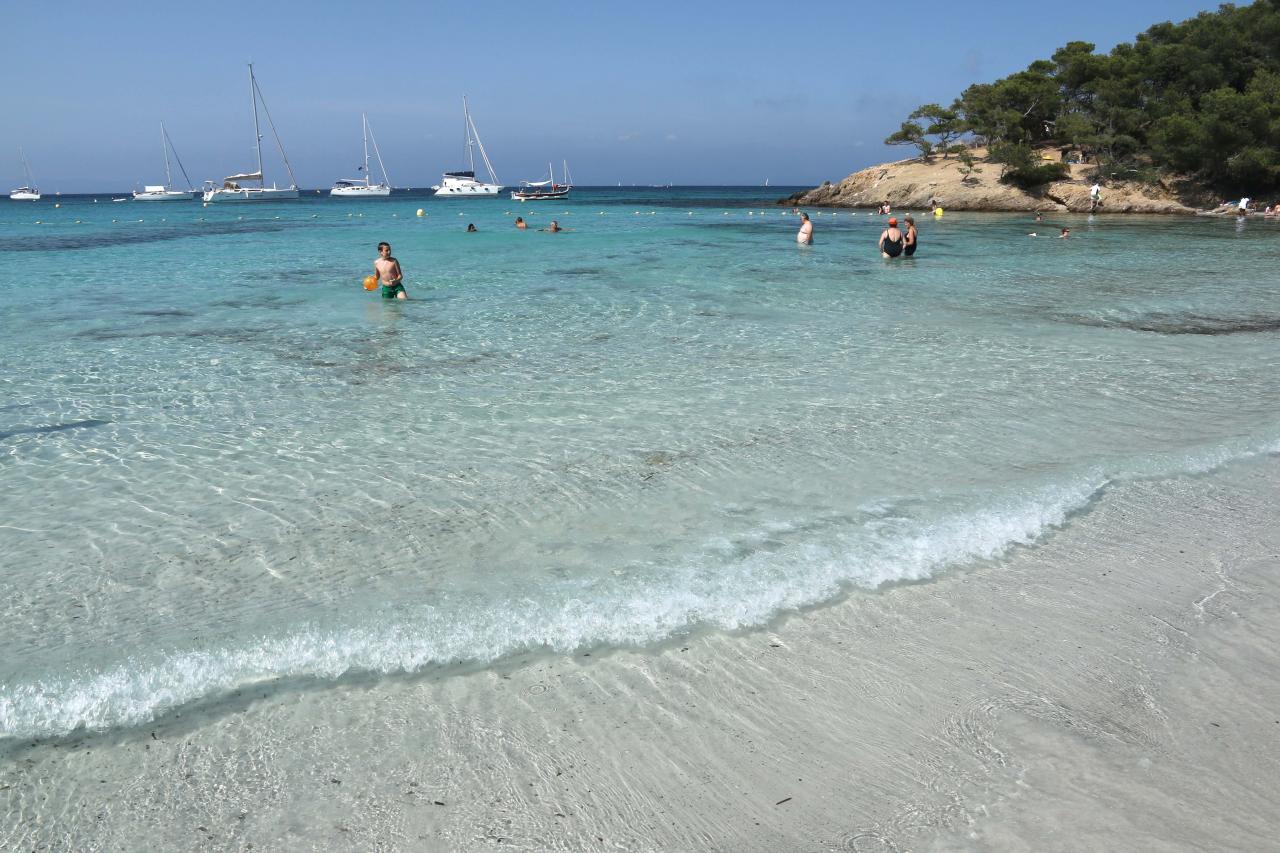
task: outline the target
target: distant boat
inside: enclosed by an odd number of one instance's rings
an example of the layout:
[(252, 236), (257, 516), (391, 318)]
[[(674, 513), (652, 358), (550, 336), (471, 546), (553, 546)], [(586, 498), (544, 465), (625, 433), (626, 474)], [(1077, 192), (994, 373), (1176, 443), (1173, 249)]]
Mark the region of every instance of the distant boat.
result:
[[(473, 121), (470, 116), (466, 98), (464, 95), (464, 120), (465, 146), (470, 168), (464, 171), (452, 171), (443, 173), (441, 184), (432, 187), (436, 196), (497, 196), (503, 188), (488, 158)], [(483, 163), (487, 170), (491, 183), (479, 182), (475, 176), (474, 148), (479, 148)]]
[[(263, 171), (258, 113), (258, 101), (262, 97), (250, 62), (249, 70), (257, 159), (257, 168), (255, 172), (231, 175), (225, 178), (221, 187), (215, 187), (213, 181), (206, 181), (203, 199), (206, 203), (217, 202), (240, 202), (290, 200), (299, 199), (299, 194), (294, 176), (264, 100), (263, 106), (286, 168), (290, 174), (291, 184), (288, 188), (266, 187)], [(239, 183), (244, 181), (259, 182), (259, 187), (242, 187)]]
[[(195, 197), (196, 191), (191, 189), (184, 191), (172, 189), (172, 183), (169, 151), (173, 147), (163, 123), (161, 121), (162, 143), (162, 150), (164, 154), (166, 178), (166, 183), (160, 186), (146, 185), (142, 191), (136, 191), (132, 194), (134, 201), (189, 201)], [(173, 149), (174, 157), (178, 162), (188, 186), (191, 187), (191, 182), (185, 171), (175, 149)]]
[(546, 181), (533, 182), (525, 181), (521, 182), (522, 189), (512, 191), (510, 195), (511, 199), (522, 201), (532, 201), (562, 199), (567, 197), (573, 186), (568, 171), (567, 162), (565, 162), (563, 176), (566, 183), (562, 184), (555, 183), (553, 170), (550, 162), (548, 168), (550, 179)]
[(35, 187), (34, 182), (24, 153), (20, 147), (19, 150), (20, 158), (22, 161), (27, 182), (24, 186), (13, 189), (8, 196), (12, 200), (40, 200), (41, 196), (39, 189)]
[(372, 132), (367, 119), (367, 115), (362, 114), (364, 145), (364, 165), (358, 168), (363, 170), (364, 179), (341, 179), (335, 182), (330, 191), (330, 196), (353, 197), (373, 197), (390, 196), (391, 187), (375, 138), (373, 139), (374, 149), (383, 177), (382, 183), (371, 184), (369, 174), (369, 142), (372, 137)]
[(769, 180), (770, 179), (766, 178), (763, 186), (766, 187), (770, 186), (769, 185)]

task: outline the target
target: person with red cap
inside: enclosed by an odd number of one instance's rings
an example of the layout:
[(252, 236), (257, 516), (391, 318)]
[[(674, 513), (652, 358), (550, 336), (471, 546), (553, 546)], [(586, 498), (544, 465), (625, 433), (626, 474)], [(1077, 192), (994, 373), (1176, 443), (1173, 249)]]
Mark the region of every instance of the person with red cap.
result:
[(879, 240), (879, 248), (883, 257), (889, 259), (898, 257), (902, 254), (904, 245), (904, 236), (897, 226), (897, 219), (892, 217), (888, 221), (888, 226), (882, 233)]

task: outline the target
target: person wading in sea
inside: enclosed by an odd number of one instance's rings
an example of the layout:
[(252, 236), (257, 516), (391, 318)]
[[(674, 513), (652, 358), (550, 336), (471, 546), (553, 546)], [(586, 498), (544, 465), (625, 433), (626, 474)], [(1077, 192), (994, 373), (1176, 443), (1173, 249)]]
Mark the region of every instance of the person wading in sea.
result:
[(918, 235), (914, 220), (910, 214), (904, 217), (907, 228), (905, 233), (904, 248), (904, 257), (910, 257), (914, 255), (918, 244)]
[(379, 258), (374, 261), (374, 271), (382, 285), (381, 294), (384, 299), (407, 299), (407, 294), (403, 286), (403, 274), (397, 259), (391, 255), (391, 245), (386, 242), (380, 242), (378, 246)]
[(811, 245), (813, 241), (813, 225), (807, 213), (800, 213), (801, 225), (796, 237), (797, 242), (802, 245)]
[(897, 228), (897, 219), (891, 217), (888, 221), (888, 226), (881, 234), (878, 245), (883, 257), (887, 259), (896, 258), (902, 254), (905, 239), (903, 233)]

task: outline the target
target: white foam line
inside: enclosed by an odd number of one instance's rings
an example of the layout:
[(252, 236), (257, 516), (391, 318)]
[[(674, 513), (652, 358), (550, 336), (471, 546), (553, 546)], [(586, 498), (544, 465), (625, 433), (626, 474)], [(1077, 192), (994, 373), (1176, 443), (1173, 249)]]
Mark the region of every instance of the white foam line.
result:
[(781, 611), (821, 603), (851, 584), (870, 589), (888, 582), (925, 579), (942, 567), (999, 556), (1013, 546), (1031, 543), (1089, 501), (1101, 483), (1049, 490), (1017, 506), (1004, 505), (936, 522), (912, 533), (863, 531), (836, 547), (800, 546), (787, 553), (755, 553), (734, 567), (690, 565), (664, 576), (679, 578), (680, 585), (665, 591), (626, 579), (606, 578), (568, 583), (549, 601), (517, 600), (473, 610), (469, 617), (424, 606), (412, 617), (390, 625), (355, 626), (328, 633), (310, 627), (282, 637), (262, 637), (248, 647), (169, 653), (157, 661), (130, 660), (101, 671), (0, 685), (0, 737), (39, 737), (141, 724), (166, 711), (194, 701), (281, 677), (337, 678), (351, 671), (388, 673), (416, 671), (430, 665), (464, 661), (487, 662), (534, 647), (563, 652), (594, 645), (636, 646), (657, 642), (701, 624), (731, 630), (762, 625)]
[[(269, 680), (296, 677), (335, 679), (350, 671), (393, 673), (458, 662), (488, 662), (526, 650), (543, 648), (562, 653), (594, 645), (639, 646), (661, 641), (700, 625), (732, 630), (763, 625), (781, 612), (826, 602), (852, 586), (873, 589), (889, 583), (927, 579), (944, 569), (1002, 556), (1015, 547), (1033, 544), (1091, 502), (1113, 480), (1095, 472), (1070, 483), (1010, 497), (976, 510), (924, 523), (878, 516), (832, 545), (798, 545), (775, 552), (756, 552), (727, 567), (709, 542), (707, 560), (653, 572), (562, 581), (558, 588), (540, 587), (544, 599), (514, 598), (505, 602), (480, 601), (469, 612), (425, 606), (398, 622), (323, 630), (307, 627), (282, 637), (261, 637), (240, 648), (162, 652), (147, 660), (131, 659), (106, 669), (0, 684), (0, 737), (42, 737), (140, 724), (184, 704)], [(1280, 451), (1280, 440), (1252, 449), (1213, 448), (1197, 456), (1155, 459), (1131, 476), (1155, 477), (1205, 473), (1234, 461)]]

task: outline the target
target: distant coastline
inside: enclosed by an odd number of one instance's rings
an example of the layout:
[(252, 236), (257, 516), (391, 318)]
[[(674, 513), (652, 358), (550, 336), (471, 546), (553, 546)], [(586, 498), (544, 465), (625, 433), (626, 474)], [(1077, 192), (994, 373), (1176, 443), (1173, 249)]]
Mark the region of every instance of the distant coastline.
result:
[[(873, 208), (887, 200), (894, 209), (929, 209), (932, 200), (945, 210), (982, 211), (1090, 212), (1090, 193), (1095, 165), (1067, 162), (1068, 178), (1028, 191), (1000, 181), (1001, 165), (988, 160), (985, 149), (972, 149), (976, 168), (966, 176), (957, 157), (912, 158), (873, 166), (857, 171), (837, 183), (828, 182), (777, 201), (778, 205)], [(1200, 187), (1187, 180), (1174, 179), (1151, 184), (1128, 181), (1104, 181), (1100, 213), (1197, 214), (1217, 212), (1223, 208)]]

